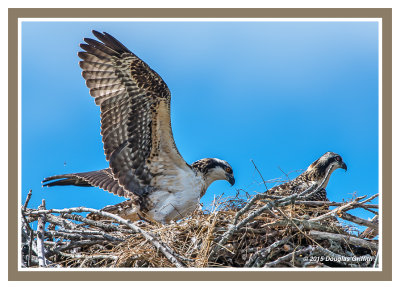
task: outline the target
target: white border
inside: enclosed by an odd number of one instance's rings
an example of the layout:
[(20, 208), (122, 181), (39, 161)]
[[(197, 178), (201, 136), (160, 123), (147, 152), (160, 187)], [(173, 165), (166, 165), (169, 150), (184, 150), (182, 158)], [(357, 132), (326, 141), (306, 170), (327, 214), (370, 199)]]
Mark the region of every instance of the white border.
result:
[(377, 22), (381, 23), (382, 18), (19, 18), (19, 23), (24, 21), (39, 22)]
[[(383, 236), (381, 235), (382, 229), (382, 217), (383, 213), (382, 208), (382, 19), (380, 18), (19, 18), (18, 21), (18, 163), (18, 229), (19, 233), (21, 220), (20, 203), (21, 205), (22, 157), (21, 134), (22, 124), (21, 120), (22, 116), (21, 104), (22, 100), (21, 96), (21, 75), (22, 71), (21, 54), (21, 25), (23, 21), (38, 22), (378, 22), (379, 26), (379, 192), (379, 210), (380, 214), (379, 227), (380, 236), (379, 245), (379, 268), (290, 268), (289, 270), (284, 268), (185, 268), (147, 268), (143, 269), (135, 268), (130, 269), (124, 268), (25, 268), (21, 268), (21, 251), (18, 249), (18, 271), (24, 272), (37, 271), (45, 271), (49, 272), (64, 271), (70, 272), (83, 271), (120, 271), (132, 272), (161, 271), (220, 271), (225, 272), (229, 271), (248, 272), (263, 272), (284, 271), (288, 272), (303, 271), (309, 272), (330, 271), (382, 271), (382, 244)], [(18, 248), (20, 248), (21, 240), (21, 234), (18, 234)]]

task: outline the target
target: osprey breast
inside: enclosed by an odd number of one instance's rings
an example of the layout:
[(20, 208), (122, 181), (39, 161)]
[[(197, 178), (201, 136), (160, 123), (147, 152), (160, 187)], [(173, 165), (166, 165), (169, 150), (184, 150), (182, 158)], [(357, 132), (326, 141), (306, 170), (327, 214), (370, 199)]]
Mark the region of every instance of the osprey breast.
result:
[(148, 211), (147, 216), (156, 222), (167, 223), (173, 220), (179, 220), (191, 214), (197, 207), (203, 191), (205, 187), (205, 183), (202, 177), (198, 176), (192, 171), (180, 170), (176, 177), (168, 179), (162, 178), (165, 186), (163, 186), (169, 190), (158, 190), (151, 193), (148, 197), (149, 201), (153, 204), (152, 208)]

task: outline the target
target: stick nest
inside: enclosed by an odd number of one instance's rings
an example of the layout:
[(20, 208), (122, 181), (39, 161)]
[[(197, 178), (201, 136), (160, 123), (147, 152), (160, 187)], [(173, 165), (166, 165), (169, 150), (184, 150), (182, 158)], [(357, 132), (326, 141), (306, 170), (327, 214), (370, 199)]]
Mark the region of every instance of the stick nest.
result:
[[(210, 209), (198, 209), (190, 216), (178, 222), (164, 225), (142, 221), (131, 222), (102, 211), (83, 207), (58, 210), (46, 210), (44, 200), (38, 209), (27, 209), (28, 198), (21, 210), (22, 258), (21, 263), (22, 267), (91, 268), (146, 267), (193, 267), (197, 268), (224, 267), (368, 267), (377, 266), (378, 240), (377, 206), (369, 202), (379, 195), (357, 197), (342, 203), (306, 201), (299, 196), (282, 198), (271, 197), (264, 193), (252, 197), (221, 197), (213, 202)], [(372, 221), (359, 218), (347, 212), (356, 208), (373, 212), (376, 216)], [(102, 221), (94, 221), (86, 218), (87, 212), (102, 216)], [(360, 226), (368, 227), (365, 231), (360, 231)], [(36, 220), (38, 225), (34, 231)]]

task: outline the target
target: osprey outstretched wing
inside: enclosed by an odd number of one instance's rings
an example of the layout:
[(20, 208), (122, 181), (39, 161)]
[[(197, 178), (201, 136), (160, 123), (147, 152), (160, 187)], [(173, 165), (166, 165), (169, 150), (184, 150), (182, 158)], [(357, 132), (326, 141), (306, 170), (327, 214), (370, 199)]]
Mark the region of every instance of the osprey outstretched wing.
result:
[(234, 181), (232, 169), (227, 162), (216, 159), (206, 159), (202, 161), (208, 164), (209, 170), (201, 171), (196, 167), (196, 163), (188, 165), (177, 150), (172, 133), (170, 117), (170, 103), (171, 95), (167, 86), (160, 76), (116, 39), (107, 33), (92, 32), (100, 41), (88, 38), (83, 39), (86, 43), (80, 45), (84, 52), (79, 52), (78, 56), (83, 60), (79, 64), (83, 70), (82, 74), (90, 91), (101, 111), (101, 132), (106, 158), (109, 163), (109, 168), (98, 171), (60, 175), (47, 178), (43, 181), (45, 186), (66, 185), (95, 186), (133, 200), (135, 205), (134, 212), (143, 214), (154, 221), (165, 222), (183, 217), (193, 211), (210, 184), (215, 180), (228, 180), (232, 185)]

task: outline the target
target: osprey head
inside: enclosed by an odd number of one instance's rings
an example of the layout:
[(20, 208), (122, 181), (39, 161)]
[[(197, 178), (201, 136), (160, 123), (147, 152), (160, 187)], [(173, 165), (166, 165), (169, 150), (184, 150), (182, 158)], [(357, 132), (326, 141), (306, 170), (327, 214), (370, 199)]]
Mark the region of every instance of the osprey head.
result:
[(235, 180), (233, 173), (232, 167), (226, 161), (215, 158), (206, 158), (197, 161), (192, 164), (192, 167), (196, 169), (203, 174), (205, 180), (208, 186), (213, 182), (217, 180), (225, 180), (229, 182), (233, 187)]
[(313, 171), (316, 175), (320, 177), (325, 176), (326, 172), (332, 167), (331, 173), (335, 170), (339, 168), (341, 168), (347, 171), (347, 166), (343, 161), (342, 157), (339, 155), (335, 153), (331, 152), (327, 152), (309, 166), (307, 170), (309, 172)]

